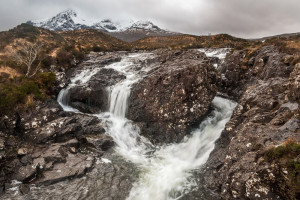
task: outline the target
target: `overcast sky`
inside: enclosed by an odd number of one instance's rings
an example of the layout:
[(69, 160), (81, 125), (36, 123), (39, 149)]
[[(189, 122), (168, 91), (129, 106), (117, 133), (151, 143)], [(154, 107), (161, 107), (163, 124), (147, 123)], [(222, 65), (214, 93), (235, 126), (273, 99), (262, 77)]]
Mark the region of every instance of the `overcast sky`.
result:
[(247, 38), (253, 38), (284, 33), (300, 32), (300, 0), (0, 0), (0, 31), (7, 30), (19, 24), (28, 20), (41, 19), (52, 17), (58, 13), (69, 8), (73, 9), (80, 14), (90, 18), (97, 18), (101, 19), (108, 18), (115, 20), (129, 19), (138, 20), (150, 20), (162, 28), (174, 31), (199, 35), (222, 33), (227, 33), (236, 36)]

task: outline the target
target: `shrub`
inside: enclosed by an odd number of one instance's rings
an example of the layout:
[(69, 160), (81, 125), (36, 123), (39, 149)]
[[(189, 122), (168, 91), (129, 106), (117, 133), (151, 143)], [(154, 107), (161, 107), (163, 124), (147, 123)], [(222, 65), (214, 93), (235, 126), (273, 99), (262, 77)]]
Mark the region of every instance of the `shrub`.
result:
[(53, 64), (53, 60), (52, 56), (48, 56), (44, 58), (41, 63), (43, 68), (48, 68)]
[(55, 73), (41, 73), (36, 75), (36, 76), (32, 78), (28, 78), (22, 77), (12, 79), (9, 83), (0, 84), (0, 114), (9, 114), (13, 112), (18, 109), (26, 108), (26, 105), (28, 97), (32, 96), (34, 100), (45, 100), (51, 93), (54, 87), (55, 81)]
[(98, 46), (94, 45), (92, 48), (92, 51), (97, 52), (103, 51), (102, 50), (102, 48)]
[(283, 145), (279, 146), (275, 148), (272, 148), (266, 151), (265, 153), (265, 157), (266, 157), (268, 161), (272, 161), (278, 159), (284, 158), (293, 157), (300, 155), (300, 144), (291, 140), (289, 141)]

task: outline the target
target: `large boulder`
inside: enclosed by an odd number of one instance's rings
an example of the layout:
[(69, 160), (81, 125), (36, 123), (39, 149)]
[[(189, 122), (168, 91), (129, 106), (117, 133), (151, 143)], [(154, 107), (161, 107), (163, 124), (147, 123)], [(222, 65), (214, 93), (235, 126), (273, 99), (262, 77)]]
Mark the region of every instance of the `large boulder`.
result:
[(183, 138), (186, 133), (187, 128), (191, 127), (205, 116), (209, 109), (212, 101), (218, 90), (217, 84), (219, 80), (218, 72), (210, 65), (206, 63), (204, 54), (196, 51), (176, 52), (167, 52), (162, 53), (162, 63), (158, 63), (159, 67), (153, 66), (154, 70), (147, 76), (133, 87), (130, 99), (130, 103), (128, 113), (128, 118), (136, 122), (140, 125), (142, 134), (149, 138), (154, 142), (178, 142)]

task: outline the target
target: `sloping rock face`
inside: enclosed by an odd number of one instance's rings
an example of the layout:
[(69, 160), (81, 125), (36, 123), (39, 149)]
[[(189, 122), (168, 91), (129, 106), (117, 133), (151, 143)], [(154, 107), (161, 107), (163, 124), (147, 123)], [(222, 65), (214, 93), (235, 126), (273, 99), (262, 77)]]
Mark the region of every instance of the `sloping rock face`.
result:
[(112, 147), (114, 143), (112, 138), (103, 134), (105, 133), (104, 124), (97, 117), (80, 114), (67, 113), (61, 110), (56, 101), (49, 101), (51, 102), (42, 103), (26, 113), (24, 113), (15, 119), (6, 117), (1, 118), (0, 147), (0, 159), (1, 173), (0, 186), (1, 190), (10, 188), (10, 180), (16, 180), (26, 184), (34, 183), (40, 185), (51, 184), (72, 178), (81, 177), (94, 168), (97, 159)]
[(151, 139), (153, 143), (162, 142), (178, 142), (186, 135), (187, 129), (203, 118), (209, 110), (212, 100), (216, 94), (218, 89), (217, 85), (220, 79), (217, 71), (212, 66), (208, 64), (205, 55), (196, 51), (174, 52), (171, 51), (159, 52), (161, 62), (153, 66), (153, 70), (143, 79), (133, 87), (130, 98), (130, 102), (128, 114), (128, 118), (140, 124), (142, 134)]
[[(293, 156), (293, 152), (298, 150), (286, 151), (285, 155), (277, 156), (270, 156), (269, 150), (279, 145), (283, 150), (285, 143), (292, 141), (296, 144), (300, 141), (299, 112), (299, 64), (293, 65), (286, 61), (291, 56), (280, 52), (273, 46), (268, 46), (260, 49), (253, 54), (246, 63), (244, 59), (247, 54), (246, 52), (235, 52), (230, 56), (226, 60), (223, 64), (221, 72), (227, 78), (223, 78), (223, 89), (229, 93), (234, 94), (239, 103), (234, 112), (231, 120), (227, 123), (226, 127), (216, 145), (215, 149), (212, 153), (207, 163), (203, 168), (203, 174), (199, 175), (202, 178), (199, 185), (205, 186), (207, 190), (211, 190), (219, 194), (225, 199), (299, 199), (300, 195), (299, 184), (299, 169), (293, 166), (299, 164), (299, 156)], [(230, 77), (229, 74), (236, 74)]]

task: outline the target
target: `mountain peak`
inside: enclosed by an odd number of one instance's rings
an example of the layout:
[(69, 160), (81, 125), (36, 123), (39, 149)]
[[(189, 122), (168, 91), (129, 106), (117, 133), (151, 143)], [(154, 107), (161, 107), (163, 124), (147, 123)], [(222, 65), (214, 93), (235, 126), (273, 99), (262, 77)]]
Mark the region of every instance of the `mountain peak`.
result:
[[(64, 31), (84, 29), (95, 29), (103, 31), (115, 36), (118, 37), (118, 33), (123, 34), (121, 33), (127, 32), (133, 39), (136, 39), (136, 34), (141, 35), (141, 37), (139, 35), (138, 40), (142, 37), (147, 36), (157, 35), (176, 34), (162, 29), (148, 20), (140, 21), (126, 21), (124, 20), (120, 22), (116, 22), (108, 18), (101, 20), (86, 20), (79, 15), (72, 9), (67, 9), (57, 14), (52, 18), (45, 20), (29, 21), (26, 23), (36, 26), (55, 31)], [(130, 35), (135, 35), (133, 37)]]
[(143, 21), (138, 21), (132, 24), (129, 28), (129, 30), (147, 30), (154, 31), (158, 31), (162, 30), (157, 26), (155, 25), (150, 21), (147, 20)]
[(77, 14), (74, 10), (69, 8), (70, 9), (67, 9), (57, 14), (56, 16), (60, 16), (65, 15), (72, 17), (77, 17)]

